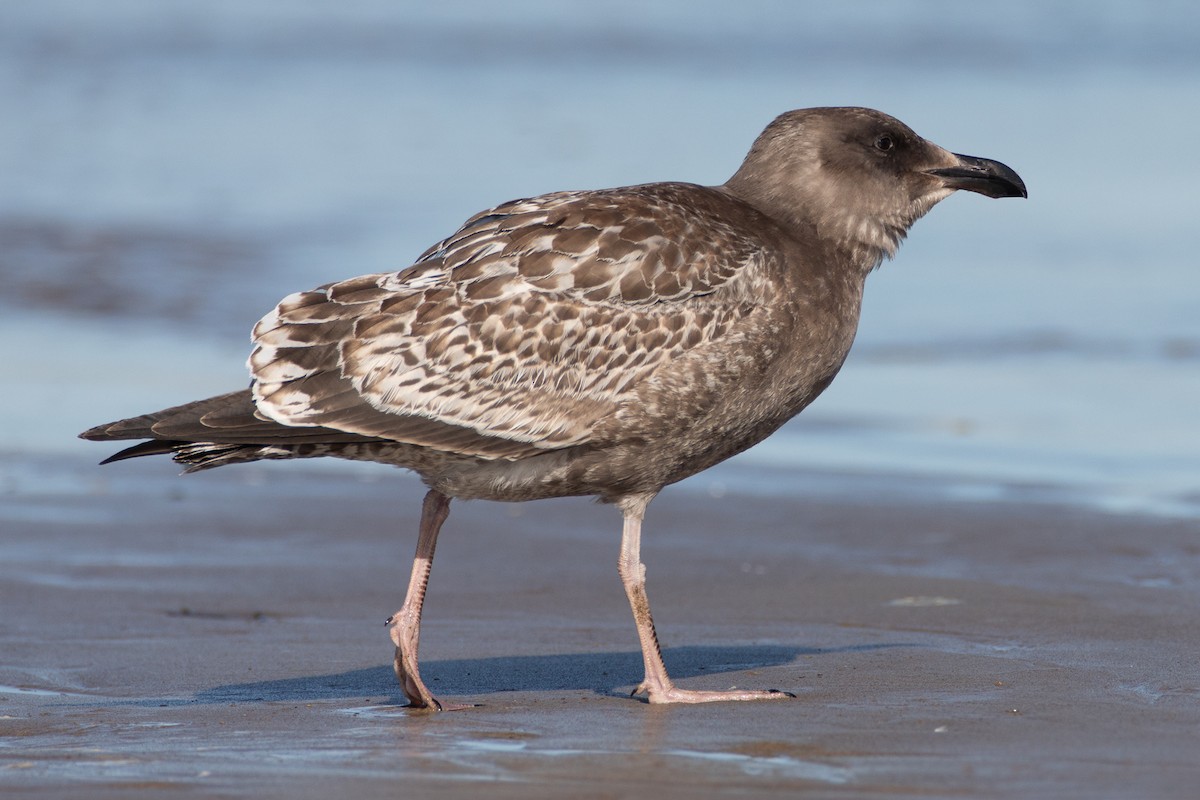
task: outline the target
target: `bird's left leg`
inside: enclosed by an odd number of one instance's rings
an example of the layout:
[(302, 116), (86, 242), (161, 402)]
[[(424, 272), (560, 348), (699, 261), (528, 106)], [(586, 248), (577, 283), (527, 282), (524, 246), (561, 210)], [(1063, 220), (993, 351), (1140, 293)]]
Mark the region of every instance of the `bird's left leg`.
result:
[(416, 553), (406, 597), (402, 608), (387, 620), (391, 638), (396, 647), (394, 665), (399, 682), (410, 702), (409, 707), (441, 711), (469, 707), (443, 704), (433, 696), (420, 677), (418, 666), (418, 651), (421, 615), (439, 531), (449, 513), (450, 498), (432, 489), (424, 498)]
[(644, 660), (645, 674), (643, 682), (635, 689), (634, 694), (646, 693), (650, 704), (689, 703), (794, 698), (792, 694), (776, 690), (752, 690), (704, 691), (680, 689), (674, 685), (665, 668), (645, 589), (645, 568), (640, 559), (640, 543), (641, 525), (646, 507), (654, 495), (650, 494), (626, 495), (617, 503), (624, 515), (623, 534), (618, 570), (621, 577), (634, 615)]

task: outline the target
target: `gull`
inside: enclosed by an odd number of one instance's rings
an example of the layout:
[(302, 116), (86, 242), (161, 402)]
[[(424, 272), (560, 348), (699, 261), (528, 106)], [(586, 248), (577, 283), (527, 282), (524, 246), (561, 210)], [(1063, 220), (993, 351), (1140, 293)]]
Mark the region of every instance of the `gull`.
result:
[(329, 456), (397, 465), (417, 473), (428, 488), (422, 505), (416, 554), (404, 604), (388, 621), (396, 675), (412, 707), (439, 711), (459, 706), (435, 699), (420, 676), (418, 657), (421, 614), (438, 537), (453, 498), (521, 501), (564, 496), (594, 496), (624, 514), (618, 568), (635, 620), (646, 672), (635, 692), (655, 704), (788, 698), (779, 690), (699, 691), (676, 686), (666, 671), (650, 610), (640, 544), (646, 506), (664, 488), (758, 444), (812, 402), (834, 379), (852, 347), (866, 277), (895, 252), (914, 222), (958, 189), (993, 197), (1028, 197), (1022, 178), (998, 161), (950, 153), (886, 114), (866, 108), (815, 108), (785, 112), (765, 128), (734, 175), (721, 186), (657, 183), (599, 190), (558, 192), (504, 203), (471, 218), (401, 271), (350, 278), (287, 296), (253, 328), (249, 388), (93, 428), (80, 436), (93, 440), (146, 439), (104, 461), (168, 453), (189, 472), (242, 462)]

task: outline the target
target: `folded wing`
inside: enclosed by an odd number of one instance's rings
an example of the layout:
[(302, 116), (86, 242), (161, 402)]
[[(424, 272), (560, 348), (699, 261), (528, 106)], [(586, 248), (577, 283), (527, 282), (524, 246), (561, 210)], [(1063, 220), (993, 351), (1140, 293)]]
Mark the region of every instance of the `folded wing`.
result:
[(471, 218), (458, 232), (429, 249), (414, 266), (400, 272), (358, 277), (287, 297), (256, 326), (250, 365), (257, 414), (288, 426), (314, 426), (486, 458), (512, 458), (587, 443), (599, 421), (617, 412), (639, 385), (685, 354), (727, 336), (755, 307), (752, 297), (741, 303), (708, 303), (704, 298), (756, 271), (764, 256), (760, 244), (722, 222), (721, 206), (732, 202), (712, 190), (680, 183), (594, 192), (554, 194), (505, 204)]

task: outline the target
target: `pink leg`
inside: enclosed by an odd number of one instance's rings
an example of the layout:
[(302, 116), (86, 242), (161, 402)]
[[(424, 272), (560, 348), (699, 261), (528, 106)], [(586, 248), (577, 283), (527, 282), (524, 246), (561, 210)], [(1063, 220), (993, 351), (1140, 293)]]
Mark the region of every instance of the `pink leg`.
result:
[(448, 516), (450, 499), (438, 492), (430, 490), (423, 501), (418, 543), (407, 593), (402, 608), (387, 620), (391, 638), (396, 647), (394, 662), (395, 671), (400, 684), (410, 701), (409, 707), (441, 711), (467, 707), (445, 705), (436, 699), (424, 684), (419, 674), (418, 661), (419, 635), (422, 609), (440, 528)]
[(696, 691), (676, 688), (668, 675), (662, 657), (645, 589), (645, 568), (640, 559), (641, 526), (645, 510), (653, 495), (629, 495), (618, 504), (624, 514), (623, 535), (618, 569), (631, 605), (644, 659), (645, 677), (634, 693), (646, 693), (651, 704), (709, 702), (793, 698), (790, 693), (773, 690)]

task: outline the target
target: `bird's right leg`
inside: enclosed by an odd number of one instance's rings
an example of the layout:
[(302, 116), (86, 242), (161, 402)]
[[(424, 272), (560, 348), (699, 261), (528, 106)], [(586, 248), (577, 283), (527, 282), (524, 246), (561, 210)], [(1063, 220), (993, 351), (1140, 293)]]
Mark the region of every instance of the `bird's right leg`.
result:
[(681, 703), (686, 704), (714, 702), (794, 698), (793, 694), (776, 690), (733, 689), (721, 691), (687, 690), (676, 687), (667, 673), (651, 614), (645, 587), (645, 567), (640, 558), (641, 527), (646, 507), (654, 494), (627, 495), (618, 504), (624, 515), (623, 534), (618, 569), (632, 609), (643, 655), (645, 674), (643, 682), (635, 689), (634, 694), (646, 694), (649, 704)]
[(394, 668), (401, 687), (410, 701), (409, 707), (433, 710), (448, 710), (467, 707), (445, 705), (436, 699), (421, 680), (418, 667), (418, 652), (421, 614), (440, 528), (448, 516), (450, 498), (433, 489), (424, 496), (418, 542), (408, 589), (403, 607), (387, 620), (395, 647)]

